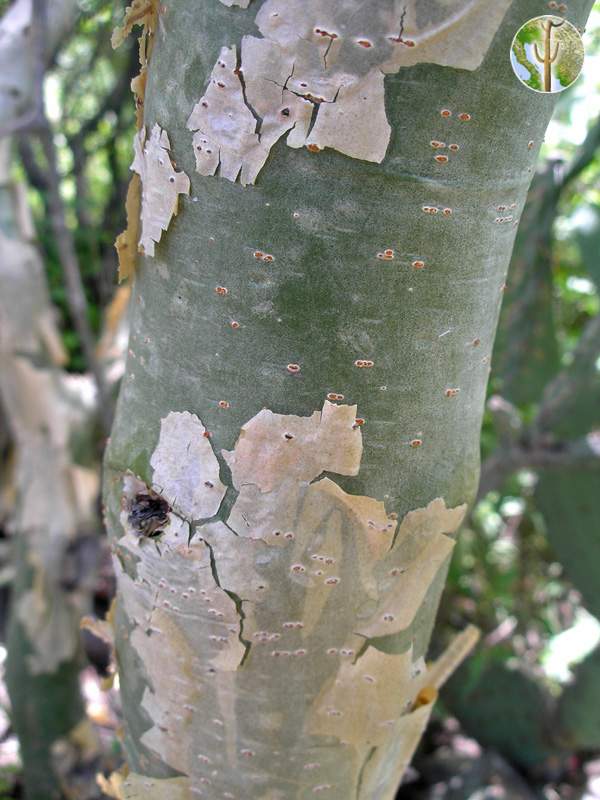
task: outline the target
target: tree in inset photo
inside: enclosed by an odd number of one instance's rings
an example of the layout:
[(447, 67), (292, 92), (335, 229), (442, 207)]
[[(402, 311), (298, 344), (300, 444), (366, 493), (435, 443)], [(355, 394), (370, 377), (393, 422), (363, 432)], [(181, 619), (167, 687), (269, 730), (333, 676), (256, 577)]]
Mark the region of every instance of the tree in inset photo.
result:
[(574, 82), (580, 73), (584, 58), (584, 49), (580, 34), (574, 26), (566, 20), (552, 16), (544, 16), (532, 19), (523, 25), (514, 37), (511, 49), (511, 62), (514, 72), (523, 84), (536, 91), (545, 92), (561, 92)]

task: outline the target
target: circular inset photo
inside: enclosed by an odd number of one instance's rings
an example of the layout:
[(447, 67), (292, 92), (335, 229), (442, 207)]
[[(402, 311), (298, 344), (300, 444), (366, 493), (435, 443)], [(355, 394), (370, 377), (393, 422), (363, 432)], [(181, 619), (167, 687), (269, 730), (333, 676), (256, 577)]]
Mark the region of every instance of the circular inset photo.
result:
[(570, 86), (579, 76), (584, 60), (584, 47), (579, 31), (568, 21), (556, 16), (546, 15), (530, 19), (518, 30), (512, 42), (510, 58), (513, 70), (521, 82), (533, 91), (553, 93), (561, 92)]

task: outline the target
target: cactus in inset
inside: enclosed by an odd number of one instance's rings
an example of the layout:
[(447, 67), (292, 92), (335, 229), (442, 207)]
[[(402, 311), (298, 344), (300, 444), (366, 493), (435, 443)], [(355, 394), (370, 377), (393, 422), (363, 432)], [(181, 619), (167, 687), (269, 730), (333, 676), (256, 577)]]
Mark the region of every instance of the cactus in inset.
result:
[(559, 46), (559, 41), (555, 44), (553, 56), (550, 55), (551, 47), (551, 40), (552, 28), (558, 28), (564, 24), (564, 20), (556, 22), (551, 18), (544, 20), (541, 24), (544, 34), (544, 52), (541, 56), (536, 42), (534, 45), (535, 58), (540, 62), (544, 64), (544, 92), (551, 92), (551, 64), (555, 62), (558, 54)]

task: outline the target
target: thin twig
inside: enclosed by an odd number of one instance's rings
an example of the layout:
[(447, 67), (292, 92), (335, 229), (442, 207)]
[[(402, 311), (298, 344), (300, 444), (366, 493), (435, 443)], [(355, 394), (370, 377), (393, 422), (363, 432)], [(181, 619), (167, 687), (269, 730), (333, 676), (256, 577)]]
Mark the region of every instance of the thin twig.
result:
[(17, 147), (20, 160), (26, 174), (28, 184), (42, 194), (42, 196), (46, 194), (48, 190), (48, 180), (45, 172), (38, 162), (36, 155), (32, 147), (30, 135), (23, 135), (18, 138)]

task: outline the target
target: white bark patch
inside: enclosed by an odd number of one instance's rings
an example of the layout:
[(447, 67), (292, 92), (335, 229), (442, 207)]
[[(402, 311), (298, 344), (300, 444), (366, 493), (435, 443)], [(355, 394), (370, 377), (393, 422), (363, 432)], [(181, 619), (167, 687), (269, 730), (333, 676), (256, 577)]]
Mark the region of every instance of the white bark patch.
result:
[(244, 67), (243, 73), (246, 101), (259, 119), (258, 128), (259, 147), (254, 153), (247, 153), (241, 175), (241, 184), (253, 184), (267, 158), (272, 147), (289, 130), (287, 142), (292, 147), (301, 147), (305, 143), (310, 125), (314, 105), (309, 101), (283, 88), (293, 71), (293, 58), (284, 52), (275, 42), (246, 35), (242, 40), (242, 49), (241, 56), (242, 64), (249, 64), (248, 68)]
[(287, 131), (291, 131), (288, 141), (292, 146), (302, 146), (308, 132), (312, 111), (312, 103), (282, 88), (293, 70), (293, 59), (285, 54), (277, 44), (266, 39), (247, 36), (242, 39), (242, 60), (254, 66), (247, 76), (237, 69), (236, 47), (222, 48), (205, 93), (194, 107), (187, 123), (188, 129), (195, 131), (193, 143), (197, 172), (206, 176), (218, 173), (232, 182), (239, 178), (243, 185), (253, 183), (264, 164), (274, 143)]
[(204, 95), (195, 106), (187, 122), (187, 127), (196, 132), (193, 138), (194, 153), (196, 160), (196, 170), (203, 175), (214, 175), (220, 164), (220, 175), (235, 183), (244, 162), (245, 154), (256, 151), (259, 147), (259, 140), (256, 131), (256, 119), (245, 102), (241, 80), (237, 72), (236, 47), (223, 47), (213, 69), (208, 87)]
[(340, 88), (336, 101), (331, 103), (324, 103), (320, 106), (315, 125), (311, 131), (306, 143), (317, 147), (321, 150), (329, 147), (344, 153), (352, 158), (380, 162), (384, 159), (391, 133), (391, 129), (386, 116), (384, 101), (384, 74), (378, 69), (373, 69), (364, 77), (349, 85)]
[(204, 436), (206, 430), (199, 418), (188, 412), (172, 412), (162, 420), (159, 441), (150, 461), (153, 470), (153, 488), (166, 499), (174, 510), (187, 519), (194, 520), (215, 516), (227, 489), (219, 479), (219, 465), (208, 439)]
[(167, 133), (155, 124), (148, 140), (144, 127), (134, 136), (134, 160), (130, 169), (140, 175), (142, 187), (141, 222), (141, 233), (139, 245), (147, 256), (154, 256), (155, 244), (160, 241), (163, 231), (167, 230), (172, 218), (178, 211), (178, 194), (189, 194), (190, 182), (185, 172), (176, 172), (169, 156), (170, 143)]
[(230, 7), (237, 6), (244, 9), (248, 8), (249, 4), (250, 4), (251, 0), (220, 0), (225, 6)]
[[(288, 145), (295, 147), (306, 145), (314, 151), (329, 147), (354, 158), (381, 163), (385, 155), (391, 134), (385, 111), (383, 76), (398, 72), (401, 67), (427, 62), (471, 71), (479, 66), (511, 0), (463, 0), (452, 4), (426, 0), (280, 0), (266, 0), (257, 12), (256, 23), (264, 38), (245, 36), (242, 43), (241, 81), (235, 71), (235, 47), (223, 49), (211, 76), (208, 89), (193, 111), (187, 126), (197, 132), (194, 137), (198, 171), (205, 176), (214, 174), (221, 159), (221, 175), (235, 182), (239, 174), (242, 184), (253, 183), (275, 142), (289, 130)], [(313, 130), (308, 132), (313, 106), (318, 109)]]

